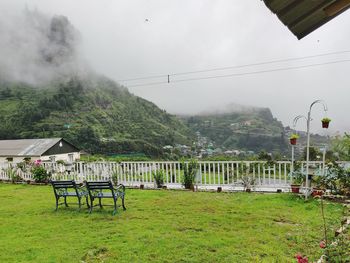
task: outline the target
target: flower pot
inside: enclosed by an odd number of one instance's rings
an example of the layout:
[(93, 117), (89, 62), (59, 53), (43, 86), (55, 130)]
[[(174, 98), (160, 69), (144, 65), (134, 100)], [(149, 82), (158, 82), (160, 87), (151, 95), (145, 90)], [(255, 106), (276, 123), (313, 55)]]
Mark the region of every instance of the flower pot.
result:
[(293, 193), (299, 193), (300, 185), (291, 185), (292, 194)]
[(245, 191), (249, 193), (251, 192), (251, 189), (249, 188), (248, 187)]
[(140, 184), (140, 189), (144, 189), (144, 185), (142, 184)]
[(292, 145), (296, 145), (297, 141), (297, 139), (295, 138), (290, 138), (290, 144)]
[(222, 187), (218, 187), (217, 190), (218, 193), (222, 192)]
[(329, 122), (327, 121), (322, 121), (322, 128), (328, 128), (329, 126)]
[(324, 192), (322, 191), (324, 190), (318, 189), (313, 189), (312, 196), (314, 197), (318, 196), (322, 196)]

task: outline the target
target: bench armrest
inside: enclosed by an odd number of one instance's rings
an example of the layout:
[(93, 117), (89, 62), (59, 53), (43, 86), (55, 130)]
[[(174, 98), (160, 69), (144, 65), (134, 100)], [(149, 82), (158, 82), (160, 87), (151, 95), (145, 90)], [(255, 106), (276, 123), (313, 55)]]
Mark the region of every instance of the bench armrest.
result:
[(115, 191), (120, 191), (125, 192), (125, 186), (122, 184), (120, 184), (115, 187), (114, 188)]

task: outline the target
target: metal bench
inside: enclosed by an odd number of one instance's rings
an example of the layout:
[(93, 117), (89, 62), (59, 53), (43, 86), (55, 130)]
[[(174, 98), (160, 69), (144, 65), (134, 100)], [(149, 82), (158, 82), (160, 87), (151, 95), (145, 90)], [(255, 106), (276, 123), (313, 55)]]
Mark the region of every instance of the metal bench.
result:
[[(68, 208), (67, 197), (77, 197), (78, 201), (79, 211), (81, 208), (81, 204), (82, 206), (81, 200), (84, 196), (85, 197), (88, 208), (90, 207), (88, 201), (88, 193), (85, 187), (83, 186), (78, 186), (75, 181), (71, 180), (67, 181), (51, 181), (51, 184), (53, 188), (55, 196), (56, 202), (56, 212), (57, 210), (59, 205), (63, 205), (64, 204)], [(63, 203), (59, 203), (59, 200), (61, 197), (65, 199)]]
[(114, 187), (111, 181), (92, 181), (90, 182), (86, 182), (86, 185), (90, 199), (90, 207), (89, 212), (91, 213), (94, 206), (93, 203), (95, 199), (99, 199), (99, 203), (98, 206), (103, 207), (102, 204), (102, 198), (109, 198), (113, 199), (114, 203), (114, 209), (113, 214), (114, 216), (117, 210), (117, 201), (119, 197), (120, 199), (121, 197), (123, 210), (126, 210), (124, 203), (125, 191), (125, 186), (121, 184), (117, 185), (119, 186)]

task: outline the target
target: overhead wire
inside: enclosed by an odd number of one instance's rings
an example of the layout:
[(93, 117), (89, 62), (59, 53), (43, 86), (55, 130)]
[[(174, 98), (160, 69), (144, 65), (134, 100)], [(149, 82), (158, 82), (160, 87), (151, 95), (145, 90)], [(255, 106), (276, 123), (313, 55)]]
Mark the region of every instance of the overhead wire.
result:
[(301, 60), (320, 57), (328, 56), (333, 55), (337, 55), (346, 53), (350, 53), (350, 50), (343, 50), (345, 51), (341, 51), (325, 53), (307, 56), (292, 58), (273, 60), (255, 63), (231, 66), (207, 69), (192, 71), (183, 72), (168, 74), (151, 75), (151, 76), (132, 78), (116, 80), (119, 82), (133, 81), (159, 78), (173, 76), (187, 75), (192, 74), (209, 72), (216, 71), (224, 70), (241, 68), (257, 66), (286, 62)]
[[(218, 75), (203, 77), (189, 78), (174, 80), (173, 80), (169, 83), (176, 83), (189, 81), (202, 80), (221, 78), (232, 77), (243, 76), (248, 75), (261, 74), (265, 73), (283, 71), (299, 69), (314, 67), (328, 65), (332, 64), (336, 64), (350, 62), (350, 59), (344, 59), (346, 60), (328, 61), (330, 62), (317, 63), (299, 66), (295, 66), (287, 67), (272, 69), (255, 71), (239, 73), (234, 73), (222, 75)], [(170, 82), (166, 81), (160, 81), (158, 82), (151, 82), (132, 85), (127, 85), (127, 87), (134, 87), (147, 86), (154, 85), (167, 84)], [(164, 75), (167, 76), (169, 75)]]

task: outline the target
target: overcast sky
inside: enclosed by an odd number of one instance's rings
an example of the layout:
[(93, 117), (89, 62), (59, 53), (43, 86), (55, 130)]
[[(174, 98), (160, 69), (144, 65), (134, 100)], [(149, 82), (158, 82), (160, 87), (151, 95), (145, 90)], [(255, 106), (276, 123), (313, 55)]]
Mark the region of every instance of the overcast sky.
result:
[[(95, 70), (115, 80), (162, 75), (256, 63), (282, 59), (308, 56), (333, 52), (350, 50), (350, 11), (347, 11), (301, 40), (297, 39), (260, 0), (94, 0), (0, 0), (0, 12), (21, 12), (26, 4), (30, 10), (36, 8), (44, 13), (65, 15), (81, 33), (84, 56)], [(293, 118), (300, 114), (306, 115), (311, 102), (320, 98), (327, 102), (329, 110), (327, 114), (332, 120), (331, 127), (328, 131), (320, 130), (320, 119), (325, 115), (321, 105), (314, 106), (312, 114), (313, 120), (312, 131), (325, 135), (339, 131), (350, 131), (350, 93), (349, 62), (310, 68), (231, 77), (171, 83), (175, 80), (258, 71), (286, 67), (292, 67), (338, 60), (350, 59), (350, 53), (328, 56), (286, 63), (178, 76), (171, 76), (169, 84), (131, 87), (136, 84), (167, 81), (166, 77), (125, 83), (133, 94), (146, 98), (171, 113), (195, 113), (221, 108), (232, 103), (270, 108), (275, 116), (286, 125), (291, 125)], [(305, 131), (306, 124), (301, 118), (296, 128)]]

